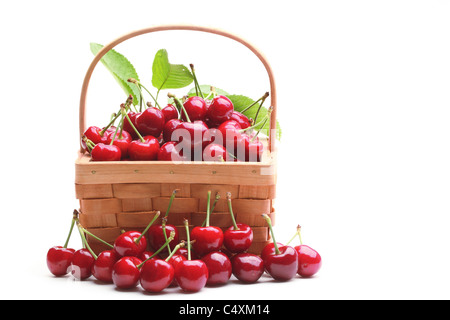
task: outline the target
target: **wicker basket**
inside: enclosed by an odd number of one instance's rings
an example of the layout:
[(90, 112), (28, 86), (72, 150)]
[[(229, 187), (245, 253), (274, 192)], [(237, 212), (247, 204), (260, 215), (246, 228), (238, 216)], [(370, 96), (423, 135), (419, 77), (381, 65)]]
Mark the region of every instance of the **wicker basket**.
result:
[[(250, 225), (254, 232), (254, 240), (249, 252), (259, 254), (264, 245), (270, 241), (269, 231), (261, 213), (268, 213), (274, 223), (275, 218), (274, 203), (276, 187), (275, 144), (276, 112), (276, 95), (274, 78), (270, 66), (264, 56), (248, 42), (232, 34), (214, 29), (194, 26), (170, 25), (149, 28), (126, 34), (107, 45), (95, 56), (86, 73), (81, 92), (79, 122), (80, 138), (86, 130), (85, 113), (87, 90), (91, 76), (96, 65), (109, 50), (125, 40), (144, 34), (168, 30), (186, 30), (206, 32), (230, 38), (246, 46), (258, 57), (265, 67), (270, 81), (270, 97), (273, 110), (271, 117), (271, 128), (262, 162), (185, 162), (139, 161), (93, 162), (81, 147), (75, 165), (75, 182), (76, 196), (80, 203), (80, 222), (85, 228), (105, 241), (112, 243), (123, 230), (143, 230), (152, 219), (157, 211), (165, 214), (173, 189), (179, 189), (173, 203), (167, 223), (179, 226), (180, 238), (186, 239), (183, 219), (187, 218), (192, 226), (201, 225), (206, 216), (207, 191), (211, 190), (213, 196), (218, 193), (221, 197), (218, 201), (211, 217), (211, 224), (225, 229), (232, 224), (226, 201), (226, 193), (230, 192), (232, 196), (232, 203), (236, 221)], [(108, 248), (93, 238), (88, 238), (88, 242), (96, 253)]]

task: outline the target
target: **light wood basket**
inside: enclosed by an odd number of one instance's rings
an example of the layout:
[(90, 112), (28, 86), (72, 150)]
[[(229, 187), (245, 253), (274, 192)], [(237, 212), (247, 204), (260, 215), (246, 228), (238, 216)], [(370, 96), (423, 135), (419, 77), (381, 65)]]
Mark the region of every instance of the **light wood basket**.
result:
[[(264, 56), (251, 44), (239, 37), (224, 31), (204, 27), (184, 25), (167, 25), (143, 29), (126, 34), (108, 44), (95, 56), (88, 69), (84, 79), (81, 93), (79, 115), (80, 138), (86, 130), (85, 110), (87, 93), (90, 79), (96, 65), (109, 50), (124, 41), (140, 35), (167, 30), (185, 30), (205, 32), (229, 38), (241, 43), (253, 52), (263, 64), (268, 74), (270, 85), (270, 99), (273, 110), (271, 117), (271, 128), (262, 162), (191, 162), (137, 161), (93, 162), (90, 157), (81, 147), (75, 165), (75, 185), (76, 197), (80, 202), (80, 222), (89, 231), (107, 242), (112, 243), (123, 230), (135, 230), (142, 231), (159, 210), (162, 217), (165, 213), (173, 190), (179, 189), (169, 214), (168, 223), (178, 227), (181, 239), (186, 239), (186, 233), (183, 224), (184, 217), (188, 219), (192, 227), (202, 224), (206, 216), (207, 196), (208, 189), (212, 192), (211, 205), (217, 192), (221, 196), (211, 217), (211, 224), (225, 229), (232, 225), (227, 205), (226, 195), (229, 191), (232, 196), (232, 203), (236, 221), (250, 225), (254, 232), (254, 240), (249, 252), (259, 255), (264, 245), (271, 241), (270, 234), (265, 221), (260, 215), (267, 212), (275, 225), (275, 216), (274, 203), (276, 188), (275, 142), (276, 138), (276, 89), (272, 69)], [(108, 248), (105, 245), (91, 237), (87, 237), (89, 244), (96, 253)]]

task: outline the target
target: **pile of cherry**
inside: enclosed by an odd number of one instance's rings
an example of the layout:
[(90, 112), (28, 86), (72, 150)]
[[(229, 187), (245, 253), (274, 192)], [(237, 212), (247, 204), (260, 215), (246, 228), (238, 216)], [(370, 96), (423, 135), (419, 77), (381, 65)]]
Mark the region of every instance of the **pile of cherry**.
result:
[[(119, 112), (115, 113), (108, 125), (102, 128), (95, 126), (91, 126), (85, 131), (81, 142), (84, 149), (90, 153), (93, 161), (119, 161), (123, 160), (140, 161), (158, 160), (163, 161), (237, 161), (252, 162), (261, 161), (264, 146), (258, 137), (262, 127), (270, 120), (271, 109), (259, 122), (255, 123), (257, 119), (250, 119), (242, 113), (234, 110), (233, 102), (224, 95), (213, 95), (211, 100), (198, 96), (185, 97), (181, 100), (169, 93), (174, 102), (162, 108), (153, 106), (149, 103), (145, 103), (145, 111), (131, 110), (133, 97), (129, 96), (126, 102), (121, 105)], [(119, 121), (118, 125), (114, 126), (115, 121)], [(265, 93), (264, 99), (269, 95)]]
[[(272, 225), (269, 216), (263, 214), (272, 234), (272, 242), (265, 246), (260, 255), (252, 254), (247, 252), (253, 241), (253, 231), (248, 225), (236, 222), (233, 216), (230, 193), (227, 197), (233, 224), (224, 233), (221, 228), (209, 225), (211, 211), (208, 205), (206, 218), (202, 226), (195, 226), (190, 232), (189, 221), (185, 220), (187, 240), (179, 241), (179, 235), (176, 227), (166, 223), (171, 201), (165, 215), (161, 220), (161, 224), (154, 224), (159, 216), (158, 212), (143, 232), (133, 231), (124, 232), (117, 237), (113, 245), (105, 242), (84, 228), (78, 221), (78, 211), (75, 210), (69, 235), (64, 246), (54, 246), (47, 252), (47, 265), (51, 273), (56, 276), (72, 275), (75, 279), (84, 280), (92, 276), (101, 282), (110, 283), (120, 289), (134, 288), (139, 284), (147, 292), (159, 292), (169, 287), (180, 287), (183, 291), (196, 292), (207, 286), (225, 285), (233, 275), (243, 283), (256, 283), (265, 272), (278, 281), (286, 281), (294, 278), (297, 274), (303, 277), (310, 277), (317, 273), (322, 263), (320, 254), (310, 247), (302, 244), (299, 226), (293, 238), (285, 245), (275, 241)], [(84, 247), (76, 251), (67, 247), (75, 223), (78, 228)], [(111, 249), (103, 251), (98, 255), (93, 252), (86, 239), (86, 234), (108, 245)], [(300, 240), (300, 245), (293, 247), (288, 244), (298, 236)], [(170, 201), (176, 196), (174, 191)], [(147, 248), (158, 249), (152, 252)], [(210, 200), (210, 191), (207, 198)]]

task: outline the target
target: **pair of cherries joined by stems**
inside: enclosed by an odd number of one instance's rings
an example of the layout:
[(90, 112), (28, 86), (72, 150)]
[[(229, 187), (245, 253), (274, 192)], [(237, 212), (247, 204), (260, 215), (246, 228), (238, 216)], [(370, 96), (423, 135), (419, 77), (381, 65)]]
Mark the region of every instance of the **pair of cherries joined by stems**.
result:
[[(121, 104), (119, 112), (113, 115), (107, 126), (103, 128), (91, 126), (84, 132), (81, 143), (83, 148), (90, 153), (93, 161), (119, 161), (123, 160), (140, 161), (244, 161), (261, 161), (264, 147), (258, 136), (261, 130), (253, 131), (257, 127), (262, 128), (270, 118), (271, 108), (263, 120), (255, 124), (259, 112), (268, 93), (241, 112), (235, 111), (232, 101), (224, 95), (217, 95), (214, 89), (208, 97), (204, 97), (196, 84), (197, 95), (183, 98), (183, 102), (170, 93), (168, 95), (174, 102), (163, 108), (146, 103), (145, 111), (131, 110), (133, 98), (130, 94), (125, 103)], [(250, 119), (242, 113), (249, 109), (259, 101), (262, 101), (254, 119)], [(141, 92), (143, 87), (141, 83), (134, 79), (127, 80), (135, 84)], [(118, 126), (113, 125), (120, 118)], [(208, 100), (212, 93), (212, 99)]]

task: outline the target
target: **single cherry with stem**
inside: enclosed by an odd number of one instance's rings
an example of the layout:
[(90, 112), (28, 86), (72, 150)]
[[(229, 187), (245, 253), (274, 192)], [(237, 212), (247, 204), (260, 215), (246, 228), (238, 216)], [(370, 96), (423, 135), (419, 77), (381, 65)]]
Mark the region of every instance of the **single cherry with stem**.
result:
[(49, 249), (47, 253), (46, 260), (48, 269), (53, 275), (57, 276), (61, 276), (66, 275), (70, 270), (70, 266), (76, 249), (68, 248), (68, 244), (76, 221), (79, 213), (75, 210), (73, 215), (69, 232), (65, 242), (63, 246), (55, 246)]
[(239, 253), (233, 256), (231, 260), (232, 264), (233, 275), (239, 280), (245, 283), (254, 283), (258, 281), (264, 272), (264, 263), (262, 258), (258, 255), (244, 252), (243, 253)]
[(223, 95), (218, 95), (212, 99), (212, 101), (207, 111), (206, 116), (213, 124), (219, 125), (224, 122), (231, 119), (232, 113), (233, 115), (234, 108), (233, 104), (229, 98)]
[(181, 114), (181, 119), (185, 121), (186, 122), (189, 117), (190, 121), (194, 121), (198, 120), (205, 121), (206, 113), (207, 115), (206, 103), (203, 98), (196, 96), (192, 96), (187, 99), (183, 104), (184, 111)]
[(174, 232), (174, 241), (166, 247), (170, 255), (172, 249), (174, 249), (176, 245), (179, 241), (179, 235), (178, 230), (175, 226), (171, 224), (167, 224), (167, 221), (172, 204), (176, 195), (179, 190), (175, 189), (172, 193), (169, 202), (165, 215), (162, 219), (162, 224), (152, 225), (149, 229), (147, 235), (150, 246), (154, 249), (159, 248), (166, 242), (171, 232)]
[(92, 275), (92, 268), (97, 258), (96, 254), (92, 250), (89, 245), (86, 239), (84, 230), (81, 226), (77, 220), (77, 225), (82, 241), (84, 248), (77, 250), (74, 254), (73, 258), (71, 262), (71, 273), (74, 278), (80, 280), (84, 280), (88, 278)]
[(207, 194), (207, 214), (205, 226), (196, 226), (192, 231), (191, 238), (196, 241), (193, 244), (193, 248), (196, 254), (200, 256), (200, 257), (205, 255), (210, 252), (214, 251), (218, 251), (222, 246), (223, 242), (223, 232), (221, 228), (213, 226), (210, 226), (210, 219), (211, 211), (210, 209), (211, 193), (210, 189)]
[(175, 270), (175, 278), (178, 284), (182, 290), (189, 292), (196, 292), (201, 290), (206, 284), (208, 277), (208, 269), (205, 263), (201, 260), (191, 260), (191, 250), (190, 241), (189, 224), (187, 219), (185, 219), (184, 224), (186, 229), (187, 235), (188, 259), (180, 262), (176, 265)]
[(299, 224), (297, 227), (297, 231), (291, 240), (287, 244), (291, 242), (298, 236), (300, 243), (300, 245), (293, 247), (297, 251), (298, 257), (298, 269), (297, 273), (302, 277), (308, 278), (314, 276), (320, 269), (322, 265), (322, 259), (319, 253), (315, 250), (309, 246), (303, 244), (301, 236), (301, 227)]
[(169, 104), (161, 110), (164, 115), (165, 123), (166, 123), (170, 120), (174, 119), (178, 119), (179, 115), (179, 113), (176, 107), (172, 104)]
[(253, 232), (250, 226), (246, 224), (240, 223), (237, 224), (233, 213), (232, 204), (231, 194), (229, 191), (227, 194), (227, 201), (230, 214), (232, 219), (233, 225), (226, 230), (224, 234), (224, 241), (223, 243), (226, 249), (233, 253), (238, 253), (243, 252), (249, 249), (253, 241)]
[(296, 275), (298, 268), (298, 256), (297, 252), (294, 248), (290, 246), (284, 245), (279, 246), (276, 241), (270, 217), (266, 214), (261, 215), (266, 221), (269, 226), (270, 231), (272, 236), (274, 252), (265, 255), (263, 258), (265, 268), (270, 275), (276, 280), (281, 281), (286, 281), (292, 279)]
[[(170, 255), (164, 260), (160, 259), (151, 259), (143, 263), (141, 270), (140, 283), (143, 289), (149, 292), (154, 292), (152, 293), (160, 292), (174, 283), (174, 263), (180, 258), (174, 258), (178, 249), (183, 245), (184, 247), (184, 243), (178, 243), (174, 248)], [(185, 259), (181, 255), (181, 259)]]
[(147, 226), (143, 232), (133, 231), (128, 231), (123, 233), (117, 237), (114, 243), (114, 249), (120, 257), (129, 256), (133, 256), (137, 257), (143, 252), (144, 252), (147, 247), (147, 241), (144, 235), (146, 234), (148, 230), (160, 215), (159, 210)]

